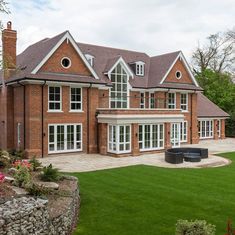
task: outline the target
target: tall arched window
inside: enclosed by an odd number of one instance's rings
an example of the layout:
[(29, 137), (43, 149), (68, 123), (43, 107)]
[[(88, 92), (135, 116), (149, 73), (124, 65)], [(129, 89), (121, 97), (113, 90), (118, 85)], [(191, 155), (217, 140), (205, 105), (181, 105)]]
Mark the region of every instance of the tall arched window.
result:
[(111, 78), (110, 78), (113, 85), (111, 89), (110, 107), (113, 108), (128, 108), (128, 76), (124, 69), (123, 68), (120, 63), (114, 68), (114, 69), (111, 73)]

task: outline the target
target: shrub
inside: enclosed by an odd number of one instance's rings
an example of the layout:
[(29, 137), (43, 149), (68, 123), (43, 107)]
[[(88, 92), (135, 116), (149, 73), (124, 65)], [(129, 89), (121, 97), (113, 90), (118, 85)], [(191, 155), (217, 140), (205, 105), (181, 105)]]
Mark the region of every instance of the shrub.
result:
[(50, 166), (44, 167), (43, 166), (43, 171), (41, 175), (41, 179), (44, 181), (58, 181), (60, 178), (60, 174), (57, 168), (53, 168), (52, 164), (48, 165)]
[(31, 164), (33, 171), (37, 171), (39, 166), (40, 167), (41, 167), (41, 163), (37, 160), (35, 156), (33, 158), (29, 160), (30, 165)]
[(0, 172), (0, 183), (3, 183), (5, 179), (5, 175), (4, 174)]
[(31, 176), (27, 167), (23, 166), (20, 166), (18, 170), (14, 175), (15, 181), (14, 179), (14, 184), (19, 187), (24, 187), (30, 183), (31, 181)]
[(22, 167), (26, 167), (29, 171), (31, 169), (31, 165), (28, 160), (19, 160), (15, 161), (12, 165), (14, 168), (18, 169)]
[(0, 167), (5, 167), (9, 165), (10, 164), (10, 160), (9, 153), (7, 151), (1, 150), (0, 151)]
[(29, 194), (29, 195), (34, 196), (41, 196), (49, 194), (50, 190), (45, 188), (45, 187), (42, 186), (34, 183), (32, 182), (28, 184), (27, 184), (25, 188), (26, 188), (26, 189)]
[(18, 160), (21, 160), (25, 158), (25, 152), (23, 150), (19, 150), (13, 149), (9, 151), (9, 152), (11, 159), (12, 163)]
[(197, 220), (193, 221), (183, 220), (178, 220), (176, 226), (176, 235), (215, 235), (215, 230), (216, 232), (215, 225), (207, 224), (208, 223), (204, 220)]

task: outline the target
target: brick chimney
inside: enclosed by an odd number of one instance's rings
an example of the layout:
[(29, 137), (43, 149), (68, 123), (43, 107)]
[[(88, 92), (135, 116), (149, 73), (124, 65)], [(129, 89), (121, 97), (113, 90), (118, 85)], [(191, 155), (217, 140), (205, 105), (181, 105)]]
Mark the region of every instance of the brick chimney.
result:
[(16, 30), (12, 30), (12, 24), (9, 20), (9, 22), (7, 22), (7, 28), (2, 31), (2, 55), (3, 61), (4, 75), (5, 79), (9, 78), (10, 74), (10, 73), (14, 71), (16, 67), (16, 46), (17, 34)]

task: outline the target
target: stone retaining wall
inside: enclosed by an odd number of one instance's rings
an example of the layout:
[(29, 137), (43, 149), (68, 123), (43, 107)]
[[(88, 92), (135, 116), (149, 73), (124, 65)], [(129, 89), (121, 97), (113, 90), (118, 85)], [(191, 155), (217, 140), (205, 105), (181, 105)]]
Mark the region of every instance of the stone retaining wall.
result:
[(18, 234), (25, 235), (67, 235), (71, 234), (76, 224), (78, 218), (80, 201), (79, 192), (78, 188), (71, 194), (70, 199), (71, 199), (69, 205), (64, 212), (54, 217), (50, 215), (48, 207), (48, 200), (38, 198), (28, 197), (21, 197), (10, 200), (0, 204), (0, 235), (14, 235)]

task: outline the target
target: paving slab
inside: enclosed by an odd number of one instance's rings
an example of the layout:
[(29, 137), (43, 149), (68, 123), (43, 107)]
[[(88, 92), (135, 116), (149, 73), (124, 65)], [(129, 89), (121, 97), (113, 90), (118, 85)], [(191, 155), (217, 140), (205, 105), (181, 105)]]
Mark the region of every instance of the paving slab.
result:
[(202, 159), (202, 161), (197, 163), (185, 162), (182, 164), (172, 164), (165, 162), (164, 157), (164, 153), (146, 154), (135, 157), (131, 156), (127, 157), (118, 158), (97, 154), (90, 154), (80, 153), (65, 155), (55, 155), (41, 159), (40, 159), (43, 165), (47, 165), (51, 163), (55, 167), (59, 168), (62, 172), (84, 172), (115, 168), (128, 166), (135, 165), (148, 165), (161, 167), (176, 168), (193, 168), (212, 167), (216, 167), (229, 164), (231, 162), (225, 158), (220, 157), (213, 154), (224, 152), (228, 152), (235, 151), (235, 138), (228, 138), (223, 140), (206, 140), (202, 141), (198, 144), (192, 145), (184, 145), (182, 146), (197, 147), (208, 148), (209, 152), (209, 158), (205, 159)]

